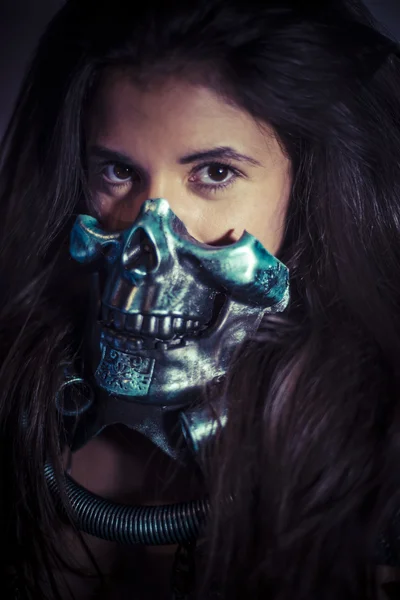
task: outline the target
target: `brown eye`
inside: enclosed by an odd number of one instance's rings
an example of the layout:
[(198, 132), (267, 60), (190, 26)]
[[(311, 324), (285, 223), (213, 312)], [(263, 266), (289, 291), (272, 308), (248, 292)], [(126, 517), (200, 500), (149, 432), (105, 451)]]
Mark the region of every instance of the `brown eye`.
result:
[(133, 173), (133, 169), (128, 166), (120, 164), (109, 164), (104, 168), (103, 172), (104, 178), (113, 184), (122, 184), (132, 179)]
[(131, 175), (133, 170), (128, 167), (120, 165), (115, 165), (113, 168), (113, 173), (117, 179), (128, 179)]
[(227, 165), (214, 163), (214, 164), (204, 165), (196, 169), (190, 178), (189, 181), (199, 186), (199, 187), (208, 188), (211, 190), (225, 187), (229, 184), (234, 182), (241, 175), (235, 169)]
[(230, 169), (222, 165), (213, 165), (208, 168), (207, 176), (208, 174), (209, 179), (218, 183), (225, 181), (228, 176), (230, 172)]

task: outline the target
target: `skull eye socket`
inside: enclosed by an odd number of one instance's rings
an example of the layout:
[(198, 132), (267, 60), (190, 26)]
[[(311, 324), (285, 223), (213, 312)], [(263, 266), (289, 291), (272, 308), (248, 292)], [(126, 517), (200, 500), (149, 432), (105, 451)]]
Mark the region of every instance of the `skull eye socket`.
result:
[(109, 261), (113, 262), (118, 255), (120, 250), (120, 246), (119, 242), (115, 242), (114, 240), (103, 244), (101, 249), (103, 258)]

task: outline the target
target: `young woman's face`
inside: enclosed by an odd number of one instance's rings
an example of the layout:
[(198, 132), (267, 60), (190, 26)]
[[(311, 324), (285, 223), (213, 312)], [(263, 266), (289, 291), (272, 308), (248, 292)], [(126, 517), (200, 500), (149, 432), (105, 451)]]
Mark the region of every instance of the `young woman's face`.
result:
[(133, 223), (143, 202), (150, 198), (166, 197), (175, 214), (182, 220), (191, 235), (199, 241), (211, 244), (226, 244), (239, 239), (244, 230), (254, 235), (272, 254), (276, 254), (281, 244), (291, 185), (291, 171), (289, 159), (284, 155), (272, 130), (265, 125), (257, 122), (246, 112), (228, 103), (209, 88), (175, 79), (148, 88), (136, 86), (128, 76), (120, 73), (110, 73), (105, 76), (92, 106), (88, 122), (88, 156), (90, 188), (97, 216), (105, 228), (111, 230), (127, 228)]

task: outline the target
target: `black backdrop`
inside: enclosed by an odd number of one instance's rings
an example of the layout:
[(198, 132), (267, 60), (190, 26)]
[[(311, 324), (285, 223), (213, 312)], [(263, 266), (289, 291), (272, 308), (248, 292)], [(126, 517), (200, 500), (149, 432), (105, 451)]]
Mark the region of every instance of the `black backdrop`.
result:
[[(62, 3), (63, 0), (0, 0), (0, 138), (3, 132), (11, 111), (12, 107), (27, 60), (35, 45), (40, 34), (47, 22)], [(385, 24), (388, 33), (400, 41), (400, 0), (365, 0), (380, 21)], [(112, 0), (110, 0), (110, 10), (112, 10)]]

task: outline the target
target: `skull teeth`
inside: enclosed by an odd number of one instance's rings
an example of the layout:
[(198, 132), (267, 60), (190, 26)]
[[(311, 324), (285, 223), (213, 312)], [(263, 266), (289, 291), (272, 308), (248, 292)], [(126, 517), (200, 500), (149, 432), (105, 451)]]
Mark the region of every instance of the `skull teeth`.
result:
[(125, 320), (126, 327), (125, 327), (127, 331), (132, 332), (140, 333), (141, 331), (143, 320), (143, 315), (139, 314), (135, 314), (137, 315), (127, 315), (126, 318), (126, 322)]
[(120, 351), (129, 353), (145, 349), (151, 349), (168, 350), (171, 348), (179, 346), (185, 346), (187, 342), (185, 338), (181, 338), (167, 341), (161, 341), (154, 338), (137, 339), (113, 332), (109, 330), (103, 330), (101, 333), (101, 342), (108, 344)]
[(115, 309), (111, 309), (103, 305), (102, 308), (102, 323), (107, 327), (122, 333), (123, 332), (135, 337), (139, 335), (165, 341), (186, 335), (195, 335), (205, 328), (203, 324), (195, 318), (184, 318), (171, 315), (159, 316), (149, 314), (145, 315), (140, 313), (128, 314)]

